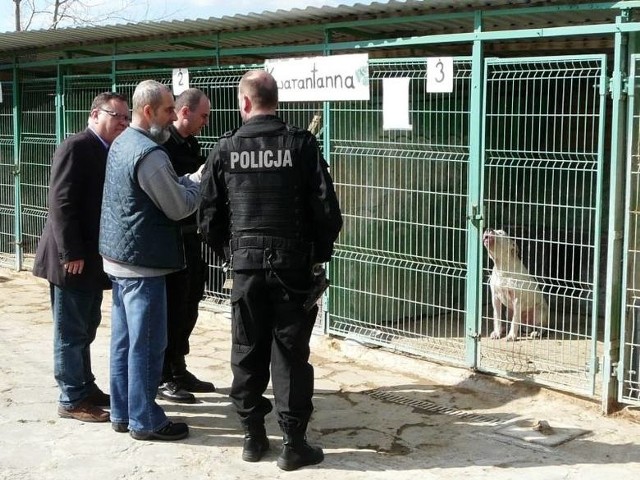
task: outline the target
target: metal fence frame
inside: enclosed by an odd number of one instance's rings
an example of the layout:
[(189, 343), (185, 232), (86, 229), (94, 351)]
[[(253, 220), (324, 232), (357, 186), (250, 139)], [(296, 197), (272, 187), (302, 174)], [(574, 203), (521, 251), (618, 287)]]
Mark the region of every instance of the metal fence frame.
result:
[[(380, 105), (348, 106), (335, 102), (281, 105), (284, 118), (303, 127), (317, 113), (322, 111), (323, 127), (320, 136), (349, 222), (360, 222), (366, 238), (346, 241), (341, 236), (330, 272), (334, 281), (333, 292), (323, 301), (323, 328), (328, 332), (468, 367), (514, 376), (510, 368), (485, 367), (482, 360), (486, 329), (486, 263), (481, 240), (486, 221), (484, 204), (486, 117), (484, 106), (487, 69), (499, 62), (485, 61), (484, 50), (486, 43), (545, 37), (568, 38), (578, 35), (608, 35), (614, 39), (614, 52), (606, 58), (594, 48), (611, 77), (599, 85), (601, 96), (607, 95), (607, 125), (598, 133), (600, 162), (606, 157), (607, 175), (599, 179), (597, 188), (609, 193), (597, 201), (598, 215), (609, 214), (589, 226), (598, 230), (588, 243), (596, 257), (600, 250), (607, 253), (606, 272), (599, 280), (597, 268), (590, 273), (591, 303), (601, 294), (604, 302), (600, 352), (593, 343), (586, 366), (577, 373), (589, 379), (573, 384), (533, 375), (527, 379), (589, 396), (601, 395), (604, 412), (610, 412), (616, 402), (640, 405), (636, 390), (637, 365), (631, 360), (639, 344), (634, 336), (635, 287), (628, 272), (635, 269), (632, 239), (634, 227), (632, 205), (634, 144), (637, 140), (635, 58), (628, 55), (638, 49), (634, 39), (640, 31), (640, 24), (631, 21), (630, 9), (640, 7), (640, 2), (597, 4), (576, 8), (620, 8), (615, 24), (538, 30), (483, 31), (483, 17), (507, 12), (475, 12), (475, 33), (418, 36), (394, 41), (396, 49), (427, 45), (444, 55), (451, 44), (471, 44), (472, 56), (456, 58), (459, 85), (465, 92), (464, 107), (439, 108), (422, 97), (412, 112), (425, 130), (424, 119), (467, 118), (462, 139), (417, 140), (396, 132), (378, 142), (351, 132), (348, 110), (361, 108), (377, 118)], [(75, 59), (63, 59), (52, 64), (23, 63), (0, 68), (11, 71), (11, 81), (2, 81), (4, 100), (0, 105), (0, 267), (28, 269), (46, 214), (46, 191), (49, 163), (56, 144), (84, 123), (84, 104), (97, 89), (115, 89), (129, 95), (138, 80), (151, 77), (169, 83), (169, 69), (118, 71), (117, 56), (104, 64), (104, 74), (78, 75), (73, 70)], [(252, 65), (238, 65), (230, 67), (203, 67), (191, 70), (191, 85), (204, 89), (213, 101), (211, 128), (205, 129), (201, 140), (205, 151), (213, 147), (219, 135), (239, 122), (232, 100), (237, 78)], [(412, 57), (371, 61), (373, 98), (380, 99), (376, 75), (411, 74), (415, 85), (422, 83), (418, 68), (425, 59)], [(415, 204), (432, 204), (429, 195), (457, 200), (455, 218), (440, 211), (440, 217), (415, 219)], [(229, 296), (219, 288), (222, 274), (218, 260), (204, 250), (211, 267), (207, 304), (224, 304)], [(309, 46), (307, 52), (377, 51), (388, 47), (388, 40), (374, 42)], [(365, 159), (377, 158), (381, 162), (390, 157), (409, 169), (386, 170), (398, 183), (393, 187), (371, 173)], [(440, 176), (446, 182), (425, 189), (415, 188), (416, 174)], [(432, 286), (452, 281), (463, 285), (448, 288), (456, 294), (443, 301)], [(440, 330), (415, 319), (436, 312), (441, 316)], [(464, 189), (447, 197), (459, 178), (464, 178)], [(593, 317), (588, 337), (592, 343), (596, 337), (597, 319)], [(281, 55), (290, 51), (275, 47), (262, 53)], [(367, 212), (365, 202), (375, 202), (377, 212)], [(386, 236), (376, 237), (378, 225), (385, 225)], [(433, 232), (444, 226), (449, 231), (437, 238)], [(363, 278), (350, 278), (358, 264)], [(410, 239), (411, 246), (398, 244), (399, 237)], [(412, 98), (420, 99), (421, 87), (412, 91)], [(346, 307), (346, 301), (356, 298), (356, 307)], [(436, 239), (443, 243), (438, 251), (432, 249)], [(48, 68), (50, 73), (44, 76), (37, 69)], [(633, 86), (627, 98), (625, 82)], [(599, 238), (606, 230), (614, 234)], [(598, 284), (607, 287), (599, 293)]]

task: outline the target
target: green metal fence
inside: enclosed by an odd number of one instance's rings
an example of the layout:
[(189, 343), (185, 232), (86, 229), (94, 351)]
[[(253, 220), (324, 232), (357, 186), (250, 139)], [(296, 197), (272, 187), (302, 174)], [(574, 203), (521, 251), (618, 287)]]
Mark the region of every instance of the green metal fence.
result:
[(625, 260), (623, 269), (624, 287), (623, 291), (620, 359), (617, 371), (619, 382), (619, 396), (626, 401), (640, 403), (640, 245), (640, 104), (637, 99), (640, 91), (640, 58), (634, 56), (631, 63), (631, 70), (629, 92), (630, 97), (629, 108), (629, 150), (627, 168), (627, 173), (625, 235)]
[[(596, 390), (596, 375), (602, 355), (602, 336), (598, 337), (598, 321), (604, 314), (604, 306), (600, 301), (600, 269), (605, 266), (601, 255), (603, 202), (602, 193), (603, 175), (606, 79), (606, 58), (601, 56), (487, 60), (485, 98), (484, 197), (485, 226), (505, 230), (518, 247), (521, 259), (533, 281), (522, 294), (542, 293), (549, 316), (549, 326), (540, 329), (541, 337), (529, 340), (521, 331), (521, 342), (489, 339), (493, 326), (489, 287), (486, 283), (479, 368), (534, 379), (540, 383), (547, 383), (591, 394)], [(490, 275), (489, 262), (485, 261), (485, 279)]]
[[(425, 86), (426, 58), (372, 61), (370, 67), (371, 99), (367, 102), (336, 102), (331, 105), (331, 166), (344, 217), (344, 225), (331, 266), (331, 277), (334, 283), (330, 297), (330, 332), (354, 337), (402, 350), (463, 363), (465, 346), (464, 329), (464, 309), (466, 262), (466, 197), (470, 87), (470, 64), (468, 59), (455, 59), (454, 93), (427, 94)], [(410, 120), (413, 126), (411, 130), (382, 130), (382, 79), (395, 77), (410, 78)]]
[(30, 267), (46, 219), (48, 184), (51, 159), (59, 139), (57, 133), (58, 122), (57, 109), (57, 78), (22, 78), (20, 94), (21, 102), (20, 108), (19, 181), (19, 190), (21, 230), (19, 239), (21, 243), (25, 266)]
[(13, 97), (13, 82), (2, 82), (3, 101), (0, 105), (0, 266), (15, 268), (17, 264), (15, 243), (16, 239), (15, 221), (16, 217), (16, 211), (15, 164), (14, 119), (13, 110), (14, 106)]
[[(454, 80), (452, 93), (426, 93), (426, 58), (370, 60), (370, 101), (282, 103), (280, 113), (288, 122), (307, 127), (315, 115), (321, 114), (321, 127), (318, 134), (331, 167), (345, 222), (329, 270), (332, 286), (321, 316), (324, 331), (434, 359), (552, 385), (572, 391), (593, 394), (598, 391), (597, 369), (601, 362), (601, 339), (603, 242), (605, 130), (606, 57), (590, 56), (498, 60), (490, 58), (478, 66), (471, 57), (454, 57)], [(17, 191), (14, 185), (14, 121), (10, 84), (3, 83), (4, 101), (0, 106), (0, 259), (7, 267), (15, 264), (15, 242), (21, 240), (28, 269), (46, 216), (46, 197), (51, 157), (59, 140), (85, 127), (89, 106), (96, 93), (113, 88), (130, 98), (136, 85), (147, 77), (171, 84), (171, 69), (115, 71), (108, 75), (61, 75), (57, 78), (20, 78), (20, 182)], [(490, 264), (481, 246), (467, 248), (475, 228), (503, 228), (518, 245), (521, 256), (549, 305), (552, 321), (539, 339), (521, 335), (517, 342), (490, 339), (492, 310), (487, 280)], [(236, 92), (238, 80), (251, 65), (234, 67), (190, 69), (190, 84), (205, 91), (213, 103), (210, 121), (199, 137), (206, 155), (222, 133), (239, 125)], [(411, 130), (384, 130), (382, 124), (383, 79), (408, 77)], [(210, 267), (204, 306), (228, 306), (221, 261), (203, 246), (203, 253)], [(472, 131), (478, 131), (483, 140), (480, 156), (470, 155)], [(475, 224), (470, 216), (471, 191), (481, 191)], [(470, 305), (469, 289), (480, 289), (479, 305)], [(473, 111), (474, 102), (485, 110)], [(477, 70), (483, 78), (472, 78)]]

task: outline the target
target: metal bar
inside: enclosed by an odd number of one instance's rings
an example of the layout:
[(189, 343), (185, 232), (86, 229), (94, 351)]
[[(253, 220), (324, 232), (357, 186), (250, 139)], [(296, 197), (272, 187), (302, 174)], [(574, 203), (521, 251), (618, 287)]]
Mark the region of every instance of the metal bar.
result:
[[(613, 365), (618, 360), (620, 344), (620, 325), (618, 320), (621, 314), (621, 276), (622, 236), (624, 225), (624, 218), (622, 211), (625, 184), (624, 177), (624, 143), (624, 136), (626, 117), (626, 100), (623, 95), (622, 84), (626, 68), (625, 63), (626, 57), (626, 37), (621, 30), (615, 34), (614, 65), (612, 87), (612, 133), (610, 166), (608, 244), (607, 278), (609, 287), (606, 292), (605, 309), (605, 318), (610, 319), (605, 328), (603, 368), (602, 410), (606, 414), (611, 413), (617, 409), (617, 379), (610, 374), (613, 370)], [(622, 16), (616, 19), (616, 25), (622, 25), (626, 18)]]
[[(323, 116), (320, 124), (323, 131), (322, 138), (323, 150), (323, 154), (330, 168), (331, 165), (331, 102), (325, 101), (323, 104)], [(322, 300), (323, 322), (323, 333), (328, 334), (329, 330), (329, 326), (331, 319), (331, 313), (328, 308), (330, 304), (329, 299), (331, 294), (330, 289), (327, 289)], [(328, 46), (331, 42), (331, 31), (325, 28), (324, 37), (325, 48), (324, 55), (327, 56), (332, 52)], [(326, 271), (330, 279), (331, 270), (330, 261), (326, 266)]]
[(22, 267), (22, 250), (20, 247), (22, 240), (22, 225), (20, 183), (20, 157), (21, 119), (20, 97), (19, 93), (20, 89), (18, 67), (14, 63), (13, 70), (13, 103), (14, 153), (14, 194), (15, 208), (14, 217), (15, 233), (15, 265), (16, 271), (20, 271)]
[[(627, 136), (628, 140), (627, 151), (627, 172), (625, 186), (625, 202), (626, 210), (625, 214), (622, 256), (622, 280), (620, 306), (620, 325), (621, 339), (628, 338), (627, 328), (634, 329), (633, 322), (627, 322), (628, 300), (631, 300), (631, 308), (633, 308), (633, 293), (629, 290), (636, 285), (629, 285), (635, 276), (629, 274), (634, 265), (629, 264), (635, 260), (630, 252), (632, 247), (636, 249), (635, 240), (635, 232), (632, 232), (632, 225), (636, 225), (632, 210), (634, 204), (633, 200), (633, 183), (634, 179), (633, 170), (634, 155), (633, 150), (633, 140), (638, 138), (638, 134), (634, 134), (635, 123), (636, 99), (635, 95), (638, 53), (630, 54), (629, 68), (630, 71), (628, 89)], [(609, 365), (611, 373), (616, 375), (617, 385), (617, 395), (618, 401), (622, 401), (625, 393), (625, 375), (627, 371), (627, 365), (631, 366), (631, 362), (627, 363), (627, 350), (624, 340), (620, 342), (619, 355), (616, 369)], [(629, 51), (635, 52), (638, 47), (637, 38), (631, 37)], [(609, 361), (610, 365), (614, 362)]]
[[(469, 367), (474, 368), (478, 367), (479, 342), (481, 327), (481, 300), (482, 268), (481, 239), (483, 226), (482, 211), (482, 173), (484, 137), (483, 106), (483, 99), (485, 71), (484, 65), (483, 42), (478, 40), (473, 43), (472, 67), (470, 95), (469, 132), (469, 168), (468, 173), (467, 256), (466, 313), (466, 362)], [(481, 11), (476, 13), (475, 24), (476, 31), (481, 31), (483, 20)]]
[[(594, 252), (594, 259), (601, 259), (601, 244), (604, 203), (603, 184), (604, 153), (605, 137), (606, 115), (607, 75), (606, 74), (606, 56), (602, 56), (602, 68), (600, 90), (599, 94), (600, 102), (599, 112), (598, 131), (597, 170), (596, 176), (597, 180), (597, 187), (595, 209), (595, 219), (593, 231), (593, 238), (595, 239)], [(598, 315), (600, 276), (600, 269), (597, 261), (595, 260), (592, 273), (593, 275), (593, 290), (591, 318), (591, 347), (592, 351), (591, 362), (589, 366), (589, 371), (591, 374), (591, 395), (596, 394), (596, 376), (598, 373), (599, 362), (597, 353), (598, 329)], [(616, 140), (615, 127), (611, 137)]]
[(56, 70), (56, 80), (55, 103), (55, 128), (56, 142), (58, 145), (64, 140), (65, 136), (64, 113), (65, 109), (64, 100), (64, 81), (63, 77), (62, 66), (58, 66)]

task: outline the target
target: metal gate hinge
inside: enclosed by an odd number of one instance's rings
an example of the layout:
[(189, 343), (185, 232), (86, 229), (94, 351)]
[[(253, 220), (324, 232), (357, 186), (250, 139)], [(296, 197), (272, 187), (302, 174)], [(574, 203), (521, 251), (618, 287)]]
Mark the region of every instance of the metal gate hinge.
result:
[(617, 78), (620, 78), (620, 96), (624, 96), (628, 95), (628, 87), (630, 82), (628, 76), (624, 75), (619, 75), (615, 74), (608, 79), (608, 90), (613, 99), (614, 92), (615, 82)]
[(619, 363), (617, 362), (612, 362), (611, 365), (611, 369), (610, 376), (613, 377), (617, 377), (618, 375), (618, 371)]

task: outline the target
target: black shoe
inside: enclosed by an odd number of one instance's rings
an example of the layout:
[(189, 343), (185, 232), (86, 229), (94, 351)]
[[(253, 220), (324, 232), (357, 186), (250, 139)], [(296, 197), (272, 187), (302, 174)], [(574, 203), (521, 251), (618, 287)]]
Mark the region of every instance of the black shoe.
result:
[(195, 396), (182, 388), (174, 382), (165, 382), (158, 387), (157, 397), (166, 400), (177, 403), (183, 403), (192, 404), (196, 402)]
[(128, 425), (127, 423), (119, 422), (112, 422), (111, 425), (113, 430), (118, 433), (127, 433), (129, 430)]
[(174, 375), (174, 381), (180, 388), (189, 392), (204, 393), (215, 392), (215, 387), (213, 383), (199, 380), (198, 378), (189, 371), (185, 370), (182, 374), (178, 375)]
[(287, 436), (285, 433), (282, 452), (277, 461), (277, 466), (281, 469), (287, 471), (295, 470), (301, 467), (318, 464), (322, 462), (324, 458), (323, 449), (308, 444), (304, 435)]
[(86, 401), (90, 403), (99, 407), (110, 408), (110, 396), (102, 391), (96, 386), (96, 389), (84, 399)]
[(246, 430), (245, 433), (242, 455), (242, 459), (247, 462), (258, 462), (270, 448), (269, 441), (263, 426), (262, 428), (254, 430)]
[(131, 430), (129, 432), (131, 437), (137, 440), (152, 440), (173, 441), (182, 439), (188, 436), (189, 430), (186, 423), (176, 423), (170, 422), (164, 427), (157, 431), (144, 433)]

